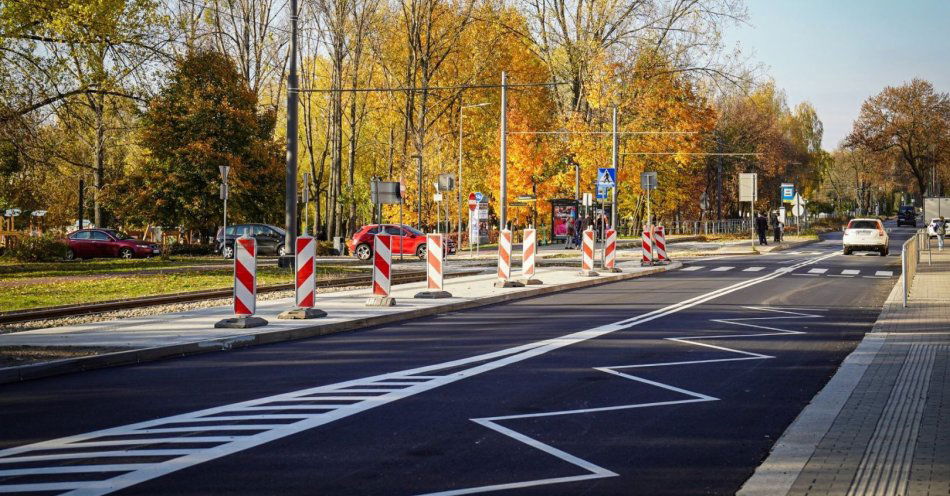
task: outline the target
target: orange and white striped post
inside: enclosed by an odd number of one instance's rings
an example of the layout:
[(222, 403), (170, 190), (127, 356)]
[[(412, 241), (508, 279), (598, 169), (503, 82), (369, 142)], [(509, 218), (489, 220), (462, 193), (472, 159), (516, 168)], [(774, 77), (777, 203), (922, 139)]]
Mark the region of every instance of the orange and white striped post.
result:
[(642, 244), (642, 249), (641, 266), (649, 266), (653, 265), (653, 225), (645, 226), (641, 236)]
[(521, 287), (522, 284), (511, 280), (511, 262), (512, 240), (512, 234), (510, 230), (504, 229), (499, 232), (498, 243), (498, 255), (497, 278), (496, 282), (494, 283), (495, 287)]
[(373, 272), (372, 291), (373, 295), (366, 302), (366, 306), (391, 306), (395, 305), (395, 299), (390, 296), (391, 274), (391, 268), (392, 264), (391, 255), (391, 235), (374, 235), (373, 254)]
[(315, 308), (315, 267), (316, 241), (313, 237), (302, 235), (297, 238), (295, 242), (295, 308), (281, 313), (277, 318), (282, 319), (306, 319), (323, 317), (327, 315), (324, 311)]
[(244, 328), (261, 326), (268, 324), (264, 318), (254, 317), (256, 310), (256, 295), (257, 291), (256, 278), (256, 240), (246, 234), (235, 240), (234, 249), (234, 275), (233, 308), (234, 314), (238, 317), (223, 319), (215, 324), (215, 328)]
[(667, 254), (666, 250), (665, 231), (663, 226), (656, 226), (654, 236), (654, 240), (657, 263), (664, 264), (670, 263), (670, 260)]
[(590, 227), (582, 233), (582, 266), (579, 274), (583, 276), (598, 276), (599, 274), (593, 270), (594, 256), (595, 244), (594, 246), (595, 233), (591, 227)]
[(452, 297), (451, 293), (444, 291), (444, 247), (442, 234), (426, 234), (426, 241), (427, 281), (427, 290), (416, 294), (414, 298), (447, 298)]
[(539, 285), (543, 283), (539, 280), (534, 278), (536, 271), (536, 263), (535, 261), (537, 249), (537, 240), (536, 229), (532, 228), (526, 228), (523, 232), (522, 257), (522, 283), (526, 285)]
[(616, 265), (616, 254), (617, 252), (616, 247), (617, 233), (615, 229), (608, 229), (605, 234), (606, 237), (604, 249), (604, 269), (609, 272), (622, 272)]

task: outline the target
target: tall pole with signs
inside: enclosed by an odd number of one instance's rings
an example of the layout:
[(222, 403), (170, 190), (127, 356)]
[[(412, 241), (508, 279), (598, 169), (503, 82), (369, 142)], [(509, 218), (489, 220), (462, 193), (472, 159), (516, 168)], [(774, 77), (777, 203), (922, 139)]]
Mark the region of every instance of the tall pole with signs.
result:
[[(309, 189), (310, 173), (306, 171), (303, 175), (301, 195), (301, 201), (303, 205), (304, 213), (304, 220), (302, 230), (301, 232), (306, 236), (309, 222)], [(317, 231), (314, 228), (314, 233)]]
[[(616, 105), (614, 105), (612, 113), (612, 163), (611, 167), (615, 170), (615, 181), (616, 179), (616, 173), (618, 166), (618, 110)], [(617, 222), (617, 185), (616, 182), (612, 190), (612, 207), (610, 227), (616, 230)]]
[(652, 225), (651, 198), (651, 191), (658, 187), (658, 178), (656, 172), (643, 172), (641, 175), (641, 189), (646, 191), (647, 200), (646, 208), (647, 212), (646, 217), (646, 226)]
[(739, 202), (748, 201), (750, 204), (751, 235), (751, 245), (752, 251), (755, 251), (754, 245), (755, 231), (755, 225), (754, 204), (757, 199), (757, 173), (740, 173), (739, 178)]

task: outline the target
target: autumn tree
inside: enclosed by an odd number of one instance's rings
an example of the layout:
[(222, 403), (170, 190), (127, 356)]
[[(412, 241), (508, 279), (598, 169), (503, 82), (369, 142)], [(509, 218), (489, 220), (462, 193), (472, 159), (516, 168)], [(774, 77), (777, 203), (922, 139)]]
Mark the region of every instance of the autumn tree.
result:
[(929, 81), (914, 79), (909, 83), (894, 87), (888, 86), (880, 93), (870, 98), (862, 104), (860, 113), (845, 141), (846, 146), (876, 153), (881, 161), (886, 161), (889, 154), (897, 157), (902, 165), (902, 169), (911, 176), (916, 183), (918, 195), (935, 194), (941, 189), (936, 183), (948, 174), (947, 165), (950, 155), (950, 96), (945, 92), (937, 92)]
[(200, 230), (209, 234), (220, 219), (222, 204), (218, 198), (219, 166), (230, 166), (230, 213), (235, 219), (259, 222), (276, 222), (282, 217), (283, 179), (280, 148), (273, 139), (275, 116), (273, 112), (260, 112), (256, 95), (230, 58), (216, 51), (194, 52), (180, 61), (142, 118), (141, 144), (147, 152), (146, 158), (113, 192), (111, 198), (127, 221)]

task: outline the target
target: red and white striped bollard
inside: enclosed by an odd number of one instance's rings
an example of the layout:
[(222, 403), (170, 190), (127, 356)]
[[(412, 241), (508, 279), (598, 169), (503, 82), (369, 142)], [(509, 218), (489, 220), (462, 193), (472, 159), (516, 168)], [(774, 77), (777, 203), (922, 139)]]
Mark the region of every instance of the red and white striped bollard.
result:
[(645, 226), (641, 236), (642, 243), (641, 244), (642, 249), (641, 266), (649, 266), (653, 265), (653, 226)]
[(667, 254), (666, 250), (665, 231), (663, 226), (656, 226), (654, 236), (654, 240), (657, 263), (666, 264), (670, 263), (670, 260)]
[(391, 249), (391, 235), (374, 235), (373, 252), (373, 276), (372, 289), (373, 295), (366, 302), (366, 306), (391, 306), (395, 305), (395, 299), (390, 296), (392, 258)]
[(622, 272), (616, 265), (616, 256), (617, 252), (616, 247), (617, 233), (615, 229), (608, 229), (606, 232), (606, 237), (604, 251), (604, 269), (610, 272)]
[(512, 240), (512, 234), (510, 230), (504, 229), (499, 232), (498, 243), (498, 254), (497, 279), (494, 284), (495, 287), (523, 287), (522, 283), (511, 281), (511, 262)]
[(414, 298), (448, 298), (452, 297), (451, 293), (444, 291), (444, 239), (442, 234), (426, 234), (426, 241), (427, 281), (427, 290), (416, 294)]
[(313, 308), (315, 304), (315, 267), (316, 241), (313, 237), (302, 235), (295, 239), (295, 308), (281, 313), (277, 318), (282, 319), (306, 319), (323, 317), (327, 315), (324, 311)]
[(268, 324), (265, 319), (254, 316), (256, 309), (256, 240), (246, 234), (235, 240), (234, 247), (234, 275), (233, 308), (234, 313), (237, 317), (223, 319), (215, 324), (215, 328), (245, 328), (262, 326)]
[(526, 228), (523, 232), (522, 255), (522, 283), (526, 285), (539, 285), (543, 283), (539, 280), (534, 278), (536, 271), (536, 264), (537, 240), (536, 229), (532, 228)]
[(591, 227), (582, 232), (582, 265), (580, 275), (589, 277), (594, 276), (598, 276), (599, 274), (593, 270), (595, 245), (595, 233)]

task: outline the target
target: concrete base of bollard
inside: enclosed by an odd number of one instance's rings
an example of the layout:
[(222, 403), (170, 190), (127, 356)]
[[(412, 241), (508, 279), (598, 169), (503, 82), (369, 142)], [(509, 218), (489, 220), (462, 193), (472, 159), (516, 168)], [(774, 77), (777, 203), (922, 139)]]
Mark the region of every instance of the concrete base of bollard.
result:
[(641, 261), (641, 266), (644, 267), (653, 266), (656, 265), (652, 262), (647, 262)]
[(396, 301), (395, 298), (388, 296), (370, 296), (366, 301), (365, 306), (387, 307), (396, 305)]
[(446, 291), (425, 291), (414, 294), (414, 298), (427, 299), (436, 299), (451, 298), (452, 294)]
[(327, 312), (313, 308), (293, 308), (295, 309), (288, 310), (278, 315), (278, 319), (292, 320), (322, 318), (327, 316)]
[(537, 279), (531, 278), (527, 279), (522, 279), (518, 282), (526, 286), (537, 285), (542, 285), (543, 283), (542, 281)]
[(494, 281), (493, 286), (497, 288), (511, 288), (524, 287), (524, 284), (520, 282), (508, 280), (499, 280)]
[(583, 277), (595, 277), (600, 275), (599, 273), (592, 270), (580, 270), (578, 274)]
[(264, 326), (268, 324), (268, 321), (260, 317), (248, 316), (246, 317), (240, 317), (223, 319), (214, 325), (215, 328), (232, 328), (243, 329)]
[(606, 272), (613, 273), (621, 273), (622, 271), (620, 268), (616, 267), (610, 267), (612, 268), (608, 268), (602, 269)]

